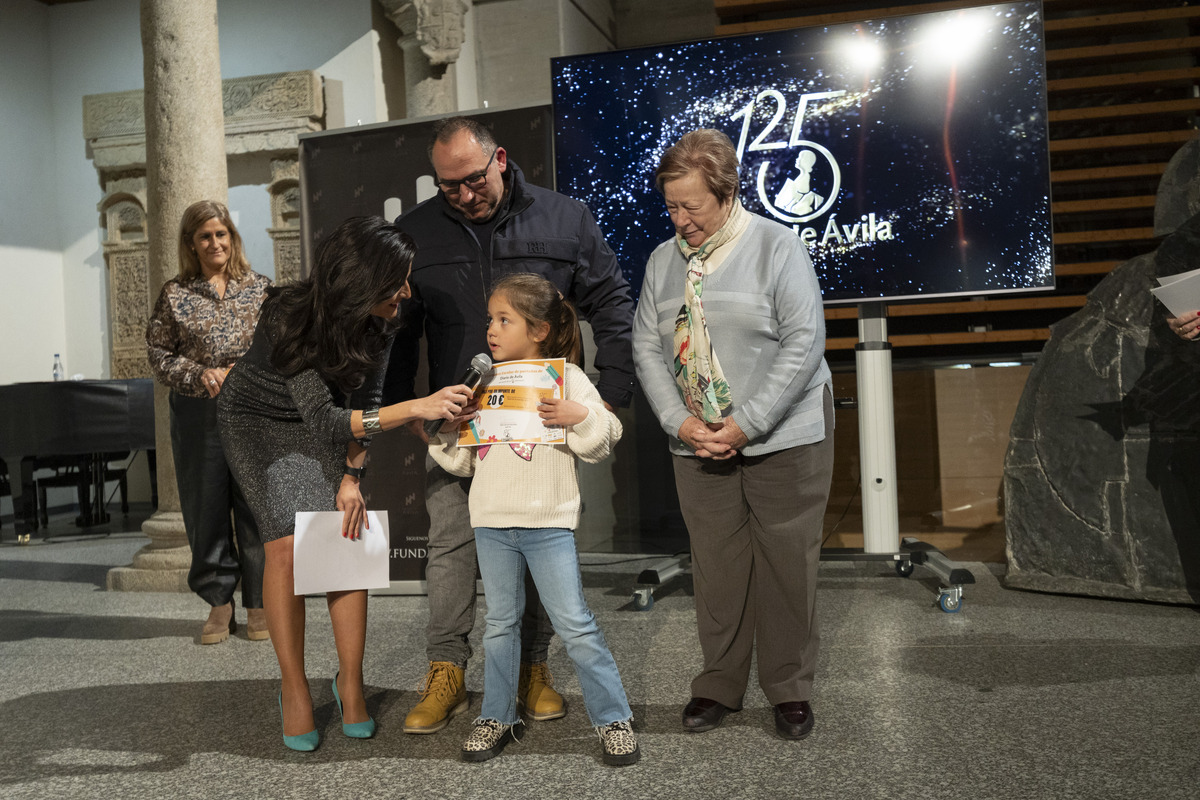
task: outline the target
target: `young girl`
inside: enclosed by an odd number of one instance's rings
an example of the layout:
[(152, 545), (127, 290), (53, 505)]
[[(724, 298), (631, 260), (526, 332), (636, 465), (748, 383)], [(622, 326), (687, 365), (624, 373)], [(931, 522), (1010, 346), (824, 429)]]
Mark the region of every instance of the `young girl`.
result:
[(613, 765), (633, 764), (641, 757), (631, 725), (632, 716), (613, 657), (584, 598), (573, 532), (581, 516), (575, 457), (591, 463), (604, 459), (621, 436), (621, 427), (579, 365), (582, 361), (581, 337), (575, 310), (545, 278), (531, 274), (515, 274), (498, 281), (489, 299), (487, 337), (495, 362), (565, 357), (565, 399), (546, 399), (537, 409), (545, 424), (565, 427), (566, 445), (494, 445), (484, 448), (456, 448), (457, 431), (447, 430), (429, 442), (431, 455), (450, 473), (473, 478), (468, 500), (487, 603), (485, 643), (485, 692), (481, 713), (461, 752), (465, 761), (484, 761), (497, 755), (510, 740), (519, 741), (525, 731), (517, 710), (517, 691), (521, 656), (520, 623), (525, 603), (524, 575), (527, 565), (544, 605), (575, 666), (589, 716), (602, 744), (604, 762)]

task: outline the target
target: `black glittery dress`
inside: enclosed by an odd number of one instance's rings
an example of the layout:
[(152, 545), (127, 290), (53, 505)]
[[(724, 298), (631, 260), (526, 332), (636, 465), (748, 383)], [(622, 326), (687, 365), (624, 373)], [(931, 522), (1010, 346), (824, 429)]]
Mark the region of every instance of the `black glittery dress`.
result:
[[(256, 518), (264, 543), (293, 534), (296, 512), (336, 510), (335, 498), (343, 475), (347, 446), (354, 438), (351, 428), (351, 411), (379, 407), (384, 367), (369, 375), (361, 388), (348, 396), (327, 384), (313, 368), (285, 378), (270, 361), (273, 332), (264, 309), (249, 350), (230, 371), (218, 396), (218, 423), (222, 443), (232, 471)], [(385, 351), (380, 364), (388, 363)]]

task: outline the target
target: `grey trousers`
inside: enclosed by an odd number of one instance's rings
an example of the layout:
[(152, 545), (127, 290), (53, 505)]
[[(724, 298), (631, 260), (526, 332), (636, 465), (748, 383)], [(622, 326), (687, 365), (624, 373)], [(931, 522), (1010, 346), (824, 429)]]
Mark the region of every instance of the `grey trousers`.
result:
[[(430, 616), (427, 632), (427, 656), (430, 661), (445, 661), (464, 667), (472, 654), (469, 638), (475, 621), (477, 564), (474, 531), (470, 523), (468, 497), (471, 480), (449, 474), (428, 457), (427, 462), (426, 506), (431, 521), (427, 549), (426, 576)], [(529, 663), (545, 662), (554, 630), (527, 569), (525, 570), (526, 606), (522, 621), (522, 661)]]
[(690, 536), (698, 632), (704, 667), (691, 683), (691, 696), (709, 698), (736, 710), (741, 706), (756, 648), (759, 683), (770, 704), (810, 700), (819, 642), (815, 597), (823, 520), (830, 487), (833, 461), (833, 412), (831, 395), (825, 392), (825, 440), (760, 456), (737, 456), (726, 461), (672, 456), (680, 504)]
[(189, 588), (211, 605), (216, 606), (230, 602), (240, 579), (243, 608), (262, 608), (262, 585), (265, 556), (256, 521), (230, 470), (218, 432), (216, 399), (190, 397), (171, 392), (169, 400), (172, 449), (182, 514), (192, 554), (188, 580)]

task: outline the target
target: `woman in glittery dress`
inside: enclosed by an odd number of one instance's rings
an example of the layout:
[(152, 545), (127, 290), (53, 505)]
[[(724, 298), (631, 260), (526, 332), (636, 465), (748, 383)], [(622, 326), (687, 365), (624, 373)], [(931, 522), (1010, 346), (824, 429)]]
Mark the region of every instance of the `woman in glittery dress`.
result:
[(270, 280), (250, 270), (240, 236), (227, 208), (219, 202), (199, 201), (184, 210), (178, 239), (179, 275), (164, 283), (146, 331), (148, 360), (157, 380), (170, 389), (170, 431), (181, 510), (192, 553), (187, 585), (211, 607), (199, 643), (208, 645), (224, 641), (236, 627), (233, 604), (235, 590), (240, 580), (243, 607), (247, 609), (247, 637), (255, 641), (269, 637), (262, 605), (263, 549), (254, 517), (230, 471), (217, 431), (217, 399), (229, 369), (248, 349)]
[[(305, 598), (294, 594), (293, 537), (296, 511), (343, 510), (342, 537), (358, 539), (365, 522), (365, 507), (359, 484), (370, 436), (416, 419), (446, 419), (456, 423), (473, 415), (470, 389), (461, 385), (448, 387), (430, 396), (379, 408), (382, 379), (401, 301), (410, 295), (407, 281), (415, 248), (411, 238), (379, 217), (348, 219), (318, 247), (311, 276), (296, 283), (270, 289), (250, 349), (230, 373), (219, 398), (220, 433), (234, 471), (259, 522), (265, 546), (264, 606), (283, 681), (279, 698), (285, 745), (296, 750), (314, 750), (319, 741), (304, 664)], [(370, 738), (375, 730), (364, 701), (362, 667), (365, 640), (367, 597), (365, 591), (328, 592), (327, 598), (340, 667), (332, 688), (342, 714), (343, 732), (353, 738)]]

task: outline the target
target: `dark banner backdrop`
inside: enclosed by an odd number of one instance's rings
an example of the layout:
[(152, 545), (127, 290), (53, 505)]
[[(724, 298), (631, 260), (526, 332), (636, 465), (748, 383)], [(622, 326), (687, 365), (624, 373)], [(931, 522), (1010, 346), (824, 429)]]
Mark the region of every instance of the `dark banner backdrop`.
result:
[[(437, 193), (426, 150), (435, 118), (422, 118), (302, 135), (299, 144), (302, 264), (306, 275), (316, 243), (348, 217), (373, 214), (392, 219)], [(425, 445), (404, 430), (377, 437), (370, 448), (369, 469), (362, 486), (369, 509), (388, 511), (391, 545), (391, 582), (424, 581), (428, 520), (424, 505)], [(468, 114), (486, 124), (532, 184), (553, 189), (553, 127), (549, 105)]]

